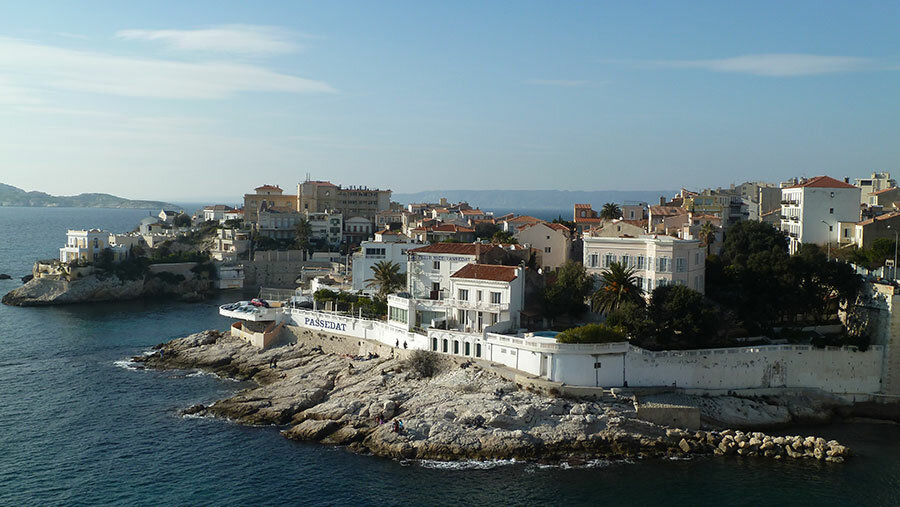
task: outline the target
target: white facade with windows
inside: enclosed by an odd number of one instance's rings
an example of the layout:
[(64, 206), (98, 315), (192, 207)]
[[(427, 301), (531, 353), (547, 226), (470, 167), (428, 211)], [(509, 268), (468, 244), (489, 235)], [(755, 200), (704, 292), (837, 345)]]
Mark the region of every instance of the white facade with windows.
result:
[(789, 253), (794, 254), (802, 243), (811, 243), (821, 245), (838, 242), (841, 232), (840, 222), (858, 222), (860, 218), (860, 189), (848, 183), (839, 181), (826, 176), (820, 176), (782, 189), (781, 230), (789, 237)]
[[(110, 233), (97, 229), (90, 230), (67, 230), (67, 239), (65, 247), (60, 248), (59, 260), (65, 263), (76, 261), (80, 261), (88, 263), (93, 262), (100, 252), (109, 246)], [(112, 248), (116, 260), (119, 260), (127, 254), (127, 248), (124, 245)]]
[(310, 227), (310, 240), (313, 242), (318, 242), (331, 247), (335, 247), (339, 246), (342, 240), (343, 222), (343, 217), (342, 213), (334, 211), (326, 211), (324, 212), (305, 212), (306, 217)]
[(365, 241), (360, 244), (360, 249), (352, 255), (352, 290), (361, 291), (368, 294), (375, 291), (367, 286), (366, 280), (371, 279), (373, 275), (372, 269), (376, 263), (386, 261), (398, 264), (400, 268), (399, 272), (403, 274), (407, 273), (408, 259), (408, 250), (422, 246), (420, 243), (415, 243), (404, 236), (405, 241)]
[(705, 249), (699, 240), (684, 240), (667, 236), (646, 235), (636, 238), (598, 237), (587, 236), (583, 237), (583, 263), (588, 273), (597, 277), (614, 262), (621, 263), (634, 269), (634, 274), (639, 280), (639, 287), (647, 293), (659, 286), (670, 285), (683, 285), (701, 293), (705, 293)]

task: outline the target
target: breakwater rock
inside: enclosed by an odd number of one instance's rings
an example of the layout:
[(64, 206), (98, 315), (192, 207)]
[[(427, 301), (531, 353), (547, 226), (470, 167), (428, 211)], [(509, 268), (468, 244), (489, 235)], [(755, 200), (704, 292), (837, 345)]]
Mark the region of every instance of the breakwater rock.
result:
[[(202, 369), (233, 378), (255, 381), (257, 385), (227, 399), (188, 408), (185, 413), (223, 417), (248, 425), (285, 425), (284, 437), (347, 446), (354, 451), (396, 458), (450, 460), (475, 459), (513, 459), (551, 461), (567, 461), (606, 458), (682, 456), (697, 454), (735, 455), (777, 459), (804, 457), (839, 462), (850, 452), (838, 443), (815, 438), (774, 437), (760, 433), (744, 433), (737, 431), (691, 431), (669, 428), (637, 419), (632, 400), (592, 401), (566, 399), (520, 389), (517, 385), (475, 365), (444, 364), (434, 376), (424, 378), (410, 362), (383, 356), (360, 361), (297, 344), (261, 351), (226, 333), (206, 331), (158, 345), (151, 354), (133, 358), (145, 367), (164, 369)], [(392, 421), (403, 421), (403, 430), (396, 431)]]
[(11, 291), (2, 297), (2, 303), (14, 306), (37, 306), (135, 299), (144, 296), (170, 295), (192, 297), (203, 294), (208, 290), (209, 282), (205, 280), (187, 280), (177, 283), (171, 284), (157, 278), (150, 277), (131, 280), (123, 280), (114, 275), (97, 276), (93, 274), (72, 280), (43, 277), (31, 279), (22, 286)]

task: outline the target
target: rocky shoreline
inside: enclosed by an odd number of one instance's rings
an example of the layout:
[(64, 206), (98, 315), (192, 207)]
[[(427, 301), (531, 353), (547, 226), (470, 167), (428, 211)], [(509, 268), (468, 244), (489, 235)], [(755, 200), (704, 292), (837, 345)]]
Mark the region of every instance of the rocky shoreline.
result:
[(39, 306), (96, 302), (129, 300), (147, 296), (173, 295), (182, 300), (189, 301), (202, 300), (209, 287), (209, 280), (187, 280), (173, 284), (154, 277), (140, 278), (133, 280), (122, 280), (114, 275), (100, 276), (93, 274), (73, 280), (46, 278), (33, 278), (23, 285), (5, 294), (0, 301), (4, 304), (14, 306)]
[[(807, 458), (840, 463), (851, 453), (847, 447), (817, 437), (771, 436), (760, 432), (687, 430), (665, 427), (638, 419), (633, 401), (625, 398), (599, 401), (567, 399), (525, 389), (475, 364), (460, 365), (444, 359), (437, 374), (426, 378), (409, 361), (389, 356), (356, 361), (302, 341), (260, 352), (244, 341), (212, 329), (158, 345), (150, 354), (132, 358), (141, 367), (160, 369), (200, 369), (231, 378), (254, 381), (257, 385), (215, 403), (187, 408), (183, 413), (226, 418), (242, 424), (286, 426), (282, 433), (286, 438), (346, 446), (353, 451), (395, 458), (451, 461), (512, 459), (539, 461), (576, 461), (602, 458), (679, 457), (694, 455), (734, 455), (777, 459)], [(335, 339), (325, 334), (305, 331), (319, 340)], [(403, 430), (395, 433), (392, 420), (403, 420)]]

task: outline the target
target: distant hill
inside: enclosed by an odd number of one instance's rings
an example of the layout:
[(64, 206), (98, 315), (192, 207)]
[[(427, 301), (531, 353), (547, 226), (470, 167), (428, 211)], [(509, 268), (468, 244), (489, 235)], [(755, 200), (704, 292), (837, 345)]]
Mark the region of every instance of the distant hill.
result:
[(404, 204), (422, 202), (438, 202), (440, 197), (445, 197), (452, 202), (465, 201), (472, 205), (486, 210), (497, 209), (539, 209), (558, 210), (569, 209), (576, 203), (592, 204), (596, 210), (607, 202), (619, 203), (646, 202), (651, 205), (658, 204), (660, 196), (672, 197), (678, 191), (670, 190), (617, 191), (611, 190), (583, 191), (541, 190), (447, 190), (443, 191), (428, 191), (413, 193), (394, 193), (391, 199)]
[(83, 207), (100, 208), (171, 209), (181, 209), (173, 204), (159, 201), (135, 200), (126, 199), (108, 194), (98, 193), (85, 193), (73, 196), (55, 196), (42, 192), (33, 191), (28, 192), (13, 186), (0, 183), (0, 206), (49, 207)]

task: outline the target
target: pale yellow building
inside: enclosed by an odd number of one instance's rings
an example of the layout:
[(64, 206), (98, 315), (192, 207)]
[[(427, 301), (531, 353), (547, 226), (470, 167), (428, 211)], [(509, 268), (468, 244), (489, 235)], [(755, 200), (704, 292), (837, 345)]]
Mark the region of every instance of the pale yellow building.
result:
[(520, 244), (529, 246), (541, 252), (541, 265), (543, 269), (553, 270), (557, 269), (570, 259), (570, 254), (572, 242), (571, 233), (567, 227), (557, 223), (538, 222), (521, 226), (513, 233)]

